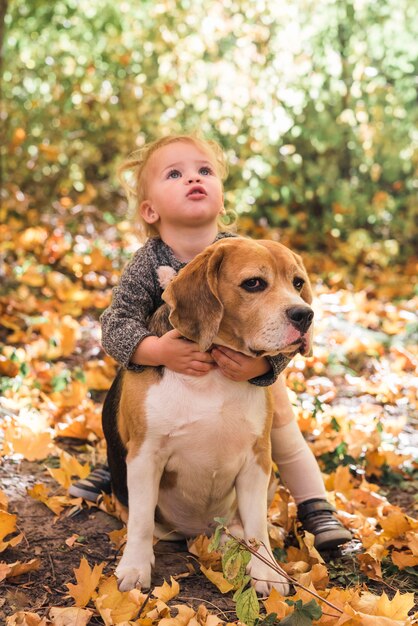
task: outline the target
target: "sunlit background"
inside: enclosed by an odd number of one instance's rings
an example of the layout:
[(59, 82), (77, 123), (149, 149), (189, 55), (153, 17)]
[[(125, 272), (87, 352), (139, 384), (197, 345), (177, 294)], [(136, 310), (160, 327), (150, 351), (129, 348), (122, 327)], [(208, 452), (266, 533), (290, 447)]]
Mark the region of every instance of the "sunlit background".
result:
[(414, 0), (283, 0), (274, 3), (261, 0), (231, 0), (200, 2), (189, 0), (141, 1), (67, 0), (27, 2), (15, 0), (6, 12), (3, 57), (3, 201), (12, 210), (41, 209), (43, 213), (56, 210), (58, 201), (69, 213), (74, 205), (97, 205), (108, 220), (122, 218), (127, 211), (114, 176), (117, 164), (138, 146), (165, 133), (199, 130), (221, 142), (227, 153), (232, 171), (226, 185), (227, 204), (241, 215), (241, 227), (255, 236), (271, 232), (301, 249), (326, 250), (348, 264), (361, 260), (383, 266), (411, 255), (416, 235), (413, 174), (417, 164), (414, 143), (416, 100), (414, 59), (418, 58), (417, 10)]

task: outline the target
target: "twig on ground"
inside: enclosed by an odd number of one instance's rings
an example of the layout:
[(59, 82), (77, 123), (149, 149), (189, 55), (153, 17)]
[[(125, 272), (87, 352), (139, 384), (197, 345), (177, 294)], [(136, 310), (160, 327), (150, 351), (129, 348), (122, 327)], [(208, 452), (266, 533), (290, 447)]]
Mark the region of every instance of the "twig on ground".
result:
[(50, 563), (52, 573), (54, 582), (57, 582), (57, 580), (54, 566), (51, 555), (49, 551), (47, 551), (48, 558)]

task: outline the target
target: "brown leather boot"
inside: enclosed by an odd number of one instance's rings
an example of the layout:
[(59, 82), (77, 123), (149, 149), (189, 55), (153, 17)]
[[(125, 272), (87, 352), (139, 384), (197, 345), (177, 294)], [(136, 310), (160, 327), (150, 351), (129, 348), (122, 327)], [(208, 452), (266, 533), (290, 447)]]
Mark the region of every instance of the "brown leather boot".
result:
[(335, 515), (335, 508), (325, 500), (319, 499), (312, 499), (304, 502), (298, 505), (297, 511), (299, 520), (302, 524), (303, 529), (313, 534), (315, 538), (314, 543), (315, 548), (320, 552), (335, 549), (352, 539), (351, 532), (342, 525)]

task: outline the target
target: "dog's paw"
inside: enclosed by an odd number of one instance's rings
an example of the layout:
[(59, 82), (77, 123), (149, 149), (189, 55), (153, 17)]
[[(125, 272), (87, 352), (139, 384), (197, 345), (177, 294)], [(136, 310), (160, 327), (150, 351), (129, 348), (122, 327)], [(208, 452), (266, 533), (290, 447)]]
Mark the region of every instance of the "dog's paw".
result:
[(253, 585), (258, 595), (265, 597), (269, 596), (273, 588), (282, 595), (285, 596), (289, 595), (290, 591), (290, 586), (285, 578), (280, 576), (270, 569), (267, 571), (257, 573), (257, 577), (253, 576)]
[(118, 580), (118, 587), (120, 591), (129, 591), (135, 588), (148, 589), (151, 584), (151, 565), (142, 567), (124, 566), (120, 564), (116, 569), (115, 574)]

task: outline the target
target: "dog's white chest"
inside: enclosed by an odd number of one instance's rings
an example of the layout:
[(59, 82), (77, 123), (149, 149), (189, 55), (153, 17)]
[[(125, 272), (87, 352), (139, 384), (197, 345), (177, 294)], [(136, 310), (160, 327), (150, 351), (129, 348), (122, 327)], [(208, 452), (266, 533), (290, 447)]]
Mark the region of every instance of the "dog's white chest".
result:
[(151, 387), (148, 393), (145, 406), (147, 425), (151, 434), (175, 437), (185, 432), (198, 434), (200, 432), (209, 438), (212, 432), (216, 438), (219, 429), (227, 439), (232, 434), (231, 430), (238, 429), (236, 436), (238, 440), (245, 430), (251, 438), (260, 436), (263, 431), (266, 412), (265, 390), (245, 382), (239, 383), (228, 380), (217, 371), (209, 372), (205, 377), (194, 377), (181, 375), (166, 369), (160, 383)]

